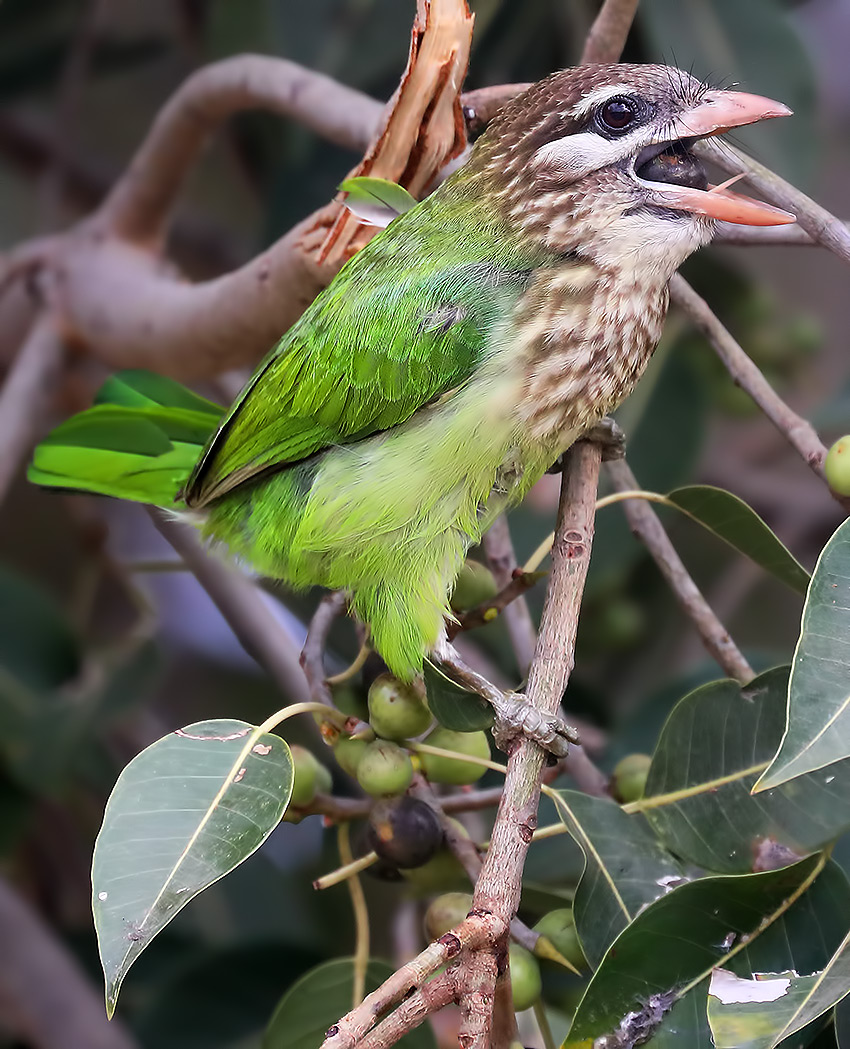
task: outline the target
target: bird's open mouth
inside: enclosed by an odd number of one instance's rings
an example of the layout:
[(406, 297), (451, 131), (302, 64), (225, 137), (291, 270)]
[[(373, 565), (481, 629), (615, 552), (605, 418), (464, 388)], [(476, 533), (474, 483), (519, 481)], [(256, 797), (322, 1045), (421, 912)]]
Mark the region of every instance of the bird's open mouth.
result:
[(728, 185), (744, 176), (737, 176), (717, 186), (711, 185), (701, 161), (692, 150), (693, 145), (700, 139), (761, 120), (790, 114), (790, 110), (782, 104), (763, 97), (740, 92), (718, 91), (704, 94), (698, 104), (677, 121), (673, 129), (679, 136), (663, 142), (648, 145), (635, 158), (634, 175), (652, 190), (652, 204), (662, 208), (699, 214), (733, 223), (757, 225), (779, 225), (796, 222), (795, 216), (771, 205), (731, 191)]
[(641, 180), (691, 188), (704, 191), (709, 188), (708, 178), (701, 161), (690, 149), (696, 139), (679, 139), (672, 142), (653, 144), (644, 148), (637, 157), (635, 163), (635, 173)]

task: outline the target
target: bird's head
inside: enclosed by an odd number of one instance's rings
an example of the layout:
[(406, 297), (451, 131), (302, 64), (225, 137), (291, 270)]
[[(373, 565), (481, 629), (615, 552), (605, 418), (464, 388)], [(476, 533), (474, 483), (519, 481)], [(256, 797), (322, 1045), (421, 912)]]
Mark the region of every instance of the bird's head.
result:
[(511, 226), (553, 252), (581, 251), (603, 265), (650, 267), (666, 279), (691, 252), (711, 238), (716, 220), (759, 225), (794, 222), (794, 216), (723, 188), (711, 188), (703, 165), (690, 147), (699, 139), (760, 120), (791, 114), (786, 106), (763, 97), (735, 91), (713, 89), (680, 70), (663, 65), (583, 65), (560, 72), (536, 84), (510, 102), (491, 123), (470, 163), (496, 187), (502, 215)]

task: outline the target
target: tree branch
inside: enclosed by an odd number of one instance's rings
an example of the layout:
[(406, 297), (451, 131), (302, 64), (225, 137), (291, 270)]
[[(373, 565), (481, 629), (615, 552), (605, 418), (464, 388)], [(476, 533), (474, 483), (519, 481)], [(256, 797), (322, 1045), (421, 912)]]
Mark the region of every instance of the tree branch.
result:
[(100, 211), (99, 221), (117, 237), (159, 250), (173, 207), (186, 175), (214, 130), (233, 114), (252, 109), (264, 109), (293, 119), (331, 141), (360, 153), (365, 149), (376, 129), (383, 109), (380, 103), (321, 74), (283, 59), (247, 53), (207, 65), (190, 76), (162, 109), (131, 164), (110, 193)]
[(238, 569), (229, 565), (205, 549), (189, 525), (166, 516), (160, 511), (152, 509), (150, 515), (156, 527), (176, 551), (210, 596), (247, 652), (263, 667), (283, 694), (294, 702), (305, 702), (312, 698), (305, 676), (300, 667), (298, 647), (268, 606), (261, 589)]
[(730, 174), (747, 173), (747, 182), (770, 202), (796, 215), (798, 225), (817, 242), (828, 248), (845, 261), (850, 262), (850, 229), (840, 220), (799, 190), (766, 167), (735, 148), (725, 141), (719, 142), (709, 138), (696, 143), (693, 148), (699, 155), (714, 162)]
[[(810, 423), (791, 409), (776, 393), (764, 376), (727, 329), (722, 324), (705, 301), (677, 273), (670, 283), (672, 301), (682, 308), (695, 325), (706, 337), (738, 386), (745, 390), (791, 445), (802, 457), (817, 476), (826, 483), (823, 465), (827, 450)], [(850, 498), (840, 496), (830, 489), (833, 497), (850, 513)]]
[[(754, 678), (754, 672), (693, 581), (652, 507), (644, 500), (630, 499), (624, 502), (623, 508), (632, 531), (646, 546), (672, 590), (681, 607), (695, 626), (706, 649), (729, 677), (745, 683)], [(616, 491), (633, 491), (640, 486), (625, 459), (609, 461), (606, 466)]]
[(454, 967), (430, 980), (401, 1003), (395, 1011), (358, 1042), (358, 1049), (388, 1049), (402, 1038), (405, 1034), (419, 1026), (432, 1013), (437, 1011), (457, 998), (457, 971)]
[(84, 1046), (88, 1049), (135, 1049), (136, 1044), (119, 1021), (107, 1021), (101, 994), (96, 993), (76, 961), (50, 933), (37, 914), (4, 878), (0, 877), (0, 941), (5, 945), (0, 955), (0, 1013), (4, 1026), (19, 1041), (35, 1049), (67, 1049), (71, 1046)]
[(25, 342), (8, 373), (0, 398), (0, 503), (2, 503), (23, 459), (30, 451), (34, 440), (40, 435), (55, 388), (60, 377), (63, 361), (63, 345), (51, 320), (43, 316), (35, 321)]
[[(551, 571), (527, 693), (529, 701), (550, 715), (558, 710), (572, 667), (579, 609), (589, 561), (594, 527), (594, 511), (601, 453), (598, 445), (580, 441), (566, 454)], [(496, 914), (507, 926), (518, 910), (525, 857), (536, 825), (544, 753), (537, 745), (526, 739), (518, 741), (509, 757), (503, 797), (498, 810), (490, 846), (474, 894), (475, 911)], [(462, 1007), (461, 1042), (465, 1049), (486, 1049), (498, 961), (492, 949), (476, 951), (468, 966), (468, 979)]]
[(581, 63), (607, 63), (619, 61), (636, 14), (639, 0), (604, 0), (602, 7), (591, 28), (585, 43), (581, 58)]
[[(536, 643), (536, 631), (527, 603), (520, 590), (520, 595), (504, 605), (502, 614), (508, 631), (521, 676), (525, 677), (529, 671)], [(503, 590), (516, 581), (514, 577), (517, 563), (506, 515), (498, 516), (484, 536), (483, 543), (489, 565), (499, 589)]]
[(431, 975), (444, 965), (456, 958), (464, 950), (495, 942), (506, 933), (506, 925), (493, 915), (471, 913), (460, 925), (430, 945), (415, 958), (399, 969), (376, 990), (366, 997), (362, 1003), (330, 1028), (320, 1049), (353, 1049), (373, 1026), (378, 1017), (419, 989)]

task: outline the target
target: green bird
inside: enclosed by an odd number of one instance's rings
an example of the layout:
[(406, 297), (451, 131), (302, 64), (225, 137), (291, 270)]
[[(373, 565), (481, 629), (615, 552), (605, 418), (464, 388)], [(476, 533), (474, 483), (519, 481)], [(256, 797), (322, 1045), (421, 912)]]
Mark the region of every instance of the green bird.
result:
[(29, 476), (37, 484), (82, 489), (186, 511), (204, 534), (262, 573), (301, 588), (313, 585), (345, 589), (388, 667), (403, 680), (416, 675), (426, 654), (443, 644), (449, 595), (466, 553), (498, 514), (518, 501), (565, 449), (615, 407), (635, 385), (659, 339), (668, 303), (668, 281), (682, 261), (712, 237), (716, 219), (761, 225), (793, 222), (791, 215), (710, 184), (691, 146), (695, 139), (791, 111), (761, 96), (711, 89), (682, 71), (660, 65), (585, 65), (553, 74), (508, 103), (474, 146), (467, 162), (423, 201), (397, 217), (346, 265), (269, 354), (227, 412), (169, 381), (139, 372), (111, 378), (90, 410), (61, 424), (36, 450)]

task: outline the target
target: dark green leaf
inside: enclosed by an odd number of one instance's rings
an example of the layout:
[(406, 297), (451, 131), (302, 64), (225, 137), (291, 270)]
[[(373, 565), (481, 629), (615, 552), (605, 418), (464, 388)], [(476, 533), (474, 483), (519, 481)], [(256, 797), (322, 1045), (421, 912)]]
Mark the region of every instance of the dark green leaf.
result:
[[(262, 1049), (319, 1049), (329, 1027), (352, 1009), (353, 979), (353, 959), (337, 959), (316, 967), (292, 985), (280, 1001), (263, 1038)], [(397, 1043), (403, 1049), (436, 1049), (436, 1042), (429, 1026), (423, 1025), (408, 1034)], [(366, 993), (373, 991), (393, 973), (394, 969), (387, 962), (369, 960), (366, 977)]]
[(423, 673), (429, 707), (437, 720), (444, 726), (454, 731), (472, 732), (489, 728), (493, 723), (494, 718), (492, 706), (479, 696), (461, 687), (444, 674), (430, 660), (424, 660)]
[(793, 866), (769, 873), (705, 878), (680, 886), (645, 909), (615, 940), (587, 988), (575, 1016), (565, 1049), (589, 1049), (596, 1039), (617, 1033), (631, 1036), (616, 1044), (625, 1046), (648, 1042), (652, 1047), (686, 1045), (690, 1049), (709, 1049), (712, 1045), (705, 1014), (708, 978), (719, 963), (728, 968), (744, 949), (751, 955), (758, 938), (777, 922), (781, 922), (793, 895), (803, 892), (816, 878), (824, 861), (818, 856)]
[(384, 227), (395, 218), (409, 210), (416, 205), (417, 201), (405, 188), (389, 180), (367, 176), (359, 176), (347, 179), (340, 184), (339, 190), (347, 194), (343, 204), (357, 217), (373, 225)]
[(637, 915), (644, 906), (659, 898), (683, 880), (681, 867), (648, 829), (642, 817), (628, 815), (613, 801), (565, 790), (559, 792), (556, 804), (559, 814), (585, 855), (585, 868), (575, 893), (574, 914), (581, 945), (588, 962), (595, 968), (614, 939)]
[(749, 505), (728, 491), (711, 486), (699, 485), (674, 489), (666, 497), (679, 508), (734, 548), (799, 593), (805, 594), (811, 577)]
[(155, 997), (134, 1024), (134, 1030), (145, 1049), (234, 1049), (249, 1037), (259, 1039), (280, 997), (281, 989), (289, 985), (318, 960), (315, 952), (307, 953), (293, 944), (282, 942), (261, 942), (206, 948), (199, 957), (181, 968), (176, 976), (157, 985)]
[(293, 770), (289, 746), (280, 738), (240, 721), (201, 722), (164, 737), (139, 754), (122, 772), (109, 800), (95, 848), (92, 874), (94, 918), (106, 983), (107, 1010), (111, 1016), (121, 984), (130, 966), (153, 938), (191, 898), (237, 866), (258, 848), (282, 818), (291, 794)]
[(657, 744), (643, 798), (631, 807), (643, 810), (656, 832), (673, 852), (711, 870), (734, 873), (780, 865), (825, 846), (850, 826), (850, 761), (840, 762), (824, 773), (811, 774), (764, 793), (751, 795), (751, 787), (775, 751), (783, 730), (788, 668), (780, 668), (765, 673), (743, 688), (733, 681), (719, 681), (700, 687), (682, 699), (670, 715)]
[(769, 767), (756, 786), (756, 790), (763, 791), (850, 757), (850, 523), (849, 519), (839, 527), (822, 551), (814, 572), (803, 612), (801, 633), (793, 661), (789, 685), (787, 727), (779, 749)]

